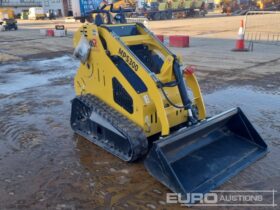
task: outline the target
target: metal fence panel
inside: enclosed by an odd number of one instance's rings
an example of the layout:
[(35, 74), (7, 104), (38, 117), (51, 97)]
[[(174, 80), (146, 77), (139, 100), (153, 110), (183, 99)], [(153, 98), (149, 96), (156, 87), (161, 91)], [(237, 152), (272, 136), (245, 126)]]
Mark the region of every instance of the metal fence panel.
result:
[(245, 40), (249, 42), (251, 46), (254, 43), (271, 44), (276, 45), (280, 45), (280, 12), (276, 11), (250, 11), (246, 14), (245, 21)]

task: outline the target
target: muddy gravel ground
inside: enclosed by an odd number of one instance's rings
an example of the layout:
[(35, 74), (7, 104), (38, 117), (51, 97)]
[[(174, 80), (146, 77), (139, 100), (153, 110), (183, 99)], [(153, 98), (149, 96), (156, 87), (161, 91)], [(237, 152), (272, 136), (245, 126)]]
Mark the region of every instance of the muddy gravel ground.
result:
[[(170, 191), (163, 186), (148, 174), (141, 161), (132, 164), (126, 163), (114, 157), (83, 138), (73, 133), (70, 127), (69, 121), (71, 107), (70, 100), (75, 96), (73, 86), (73, 78), (79, 65), (78, 61), (72, 58), (70, 51), (71, 40), (63, 39), (64, 44), (54, 37), (54, 41), (47, 41), (51, 44), (55, 42), (62, 44), (45, 58), (32, 56), (33, 52), (27, 58), (20, 57), (22, 51), (10, 54), (21, 59), (8, 59), (0, 64), (0, 205), (0, 209), (187, 209), (177, 204), (166, 204), (166, 193)], [(254, 52), (237, 54), (230, 51), (235, 42), (229, 40), (193, 38), (191, 49), (171, 49), (183, 57), (184, 65), (197, 65), (196, 71), (205, 99), (208, 114), (213, 115), (237, 106), (241, 107), (268, 145), (270, 152), (263, 158), (247, 168), (217, 189), (222, 190), (280, 190), (280, 141), (279, 137), (280, 129), (280, 49), (275, 46), (257, 46)], [(280, 196), (276, 192), (275, 203), (280, 204)], [(239, 209), (239, 207), (223, 207), (222, 209)], [(9, 45), (5, 42), (3, 46), (8, 49)], [(190, 209), (200, 209), (198, 206)]]
[[(74, 134), (69, 125), (70, 101), (74, 96), (72, 81), (78, 62), (68, 55), (59, 58), (1, 65), (0, 70), (3, 77), (0, 87), (0, 102), (1, 106), (0, 127), (1, 136), (0, 147), (0, 209), (102, 209), (111, 207), (132, 209), (138, 207), (150, 209), (161, 208), (176, 209), (180, 206), (167, 205), (165, 197), (168, 190), (148, 175), (141, 162), (132, 164), (125, 163), (105, 152), (86, 140)], [(241, 189), (264, 190), (279, 189), (280, 169), (279, 157), (280, 151), (279, 133), (280, 127), (279, 121), (280, 117), (279, 109), (280, 105), (279, 89), (272, 91), (258, 87), (250, 86), (238, 86), (234, 85), (228, 88), (214, 91), (209, 90), (207, 83), (202, 83), (202, 89), (208, 93), (205, 98), (208, 110), (212, 115), (239, 105), (246, 113), (268, 144), (271, 152), (264, 158), (257, 162), (220, 187), (220, 189)], [(279, 201), (278, 195), (275, 201)]]

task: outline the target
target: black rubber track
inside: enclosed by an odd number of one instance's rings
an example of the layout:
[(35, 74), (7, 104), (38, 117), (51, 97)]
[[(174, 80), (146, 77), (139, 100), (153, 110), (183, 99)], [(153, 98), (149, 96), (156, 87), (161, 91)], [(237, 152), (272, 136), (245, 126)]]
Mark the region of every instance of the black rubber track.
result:
[[(112, 108), (93, 95), (88, 94), (86, 95), (78, 96), (72, 100), (71, 125), (72, 129), (77, 133), (114, 155), (127, 162), (131, 162), (136, 160), (142, 157), (147, 154), (148, 148), (148, 142), (146, 137), (142, 129), (117, 111)], [(96, 127), (97, 123), (89, 118), (93, 112), (101, 117), (105, 121), (114, 127), (118, 131), (124, 136), (119, 136), (116, 132), (112, 134), (116, 138), (107, 139), (101, 138), (97, 135), (95, 127)], [(103, 125), (98, 124), (99, 127)], [(107, 129), (103, 126), (104, 130)]]

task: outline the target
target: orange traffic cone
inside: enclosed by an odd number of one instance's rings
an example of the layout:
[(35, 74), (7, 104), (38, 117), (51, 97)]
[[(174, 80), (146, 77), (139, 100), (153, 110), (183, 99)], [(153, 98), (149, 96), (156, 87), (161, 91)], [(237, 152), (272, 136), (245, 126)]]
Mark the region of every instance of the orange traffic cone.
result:
[(241, 21), (240, 27), (238, 33), (238, 37), (236, 41), (236, 45), (234, 50), (233, 48), (233, 51), (240, 52), (245, 52), (249, 50), (245, 48), (244, 33), (244, 24), (242, 19)]

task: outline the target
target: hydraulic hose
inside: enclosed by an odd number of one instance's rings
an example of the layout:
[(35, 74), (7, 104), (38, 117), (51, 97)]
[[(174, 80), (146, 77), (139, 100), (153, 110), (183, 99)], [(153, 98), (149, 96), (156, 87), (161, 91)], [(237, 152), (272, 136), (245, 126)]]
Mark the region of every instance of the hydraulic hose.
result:
[(177, 82), (177, 84), (183, 105), (185, 109), (190, 109), (192, 104), (192, 101), (190, 100), (188, 95), (186, 89), (183, 79), (182, 73), (180, 69), (180, 67), (178, 61), (175, 60), (173, 64), (173, 70), (175, 78)]

